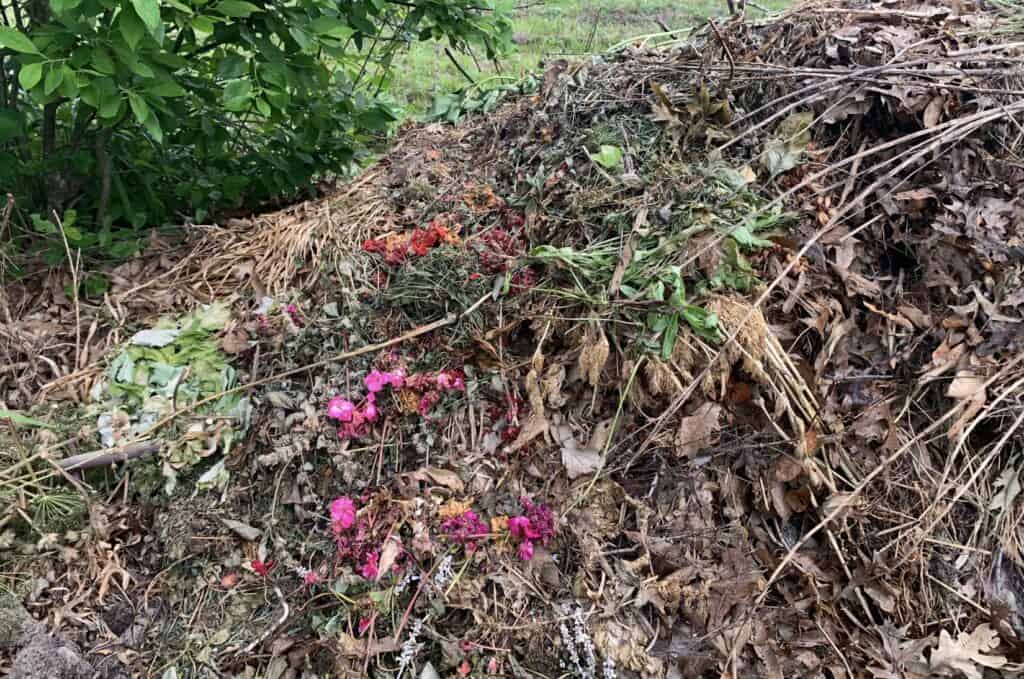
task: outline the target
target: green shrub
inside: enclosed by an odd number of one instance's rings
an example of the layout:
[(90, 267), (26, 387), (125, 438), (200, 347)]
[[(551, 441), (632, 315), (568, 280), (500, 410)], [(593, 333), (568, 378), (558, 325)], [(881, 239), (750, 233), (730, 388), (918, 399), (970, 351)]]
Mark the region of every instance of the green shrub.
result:
[(481, 47), (491, 59), (509, 45), (511, 5), (484, 0), (347, 0), (16, 0), (3, 4), (0, 50), (0, 184), (14, 194), (21, 214), (26, 243), (52, 243), (59, 234), (45, 226), (74, 209), (76, 247), (107, 256), (124, 256), (138, 246), (140, 229), (187, 219), (204, 220), (215, 211), (258, 204), (307, 189), (316, 177), (352, 168), (369, 142), (385, 132), (397, 116), (383, 98), (390, 80), (392, 57), (415, 41), (443, 40), (457, 49)]

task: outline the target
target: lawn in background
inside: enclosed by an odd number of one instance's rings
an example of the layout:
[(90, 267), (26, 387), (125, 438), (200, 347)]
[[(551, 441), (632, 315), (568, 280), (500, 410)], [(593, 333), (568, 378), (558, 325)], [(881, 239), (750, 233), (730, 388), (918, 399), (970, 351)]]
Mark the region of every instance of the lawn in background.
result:
[[(625, 40), (662, 31), (662, 24), (674, 30), (691, 26), (712, 16), (722, 16), (727, 11), (725, 1), (701, 0), (549, 0), (522, 0), (523, 8), (517, 11), (514, 26), (515, 52), (502, 59), (500, 74), (516, 79), (536, 70), (542, 61), (549, 58), (570, 57), (602, 51)], [(444, 45), (437, 43), (417, 43), (398, 63), (393, 92), (404, 98), (412, 115), (428, 108), (435, 94), (453, 91), (469, 84), (444, 52)], [(469, 56), (455, 54), (461, 65), (477, 81), (497, 74), (494, 66), (482, 59), (477, 63)], [(757, 3), (777, 10), (787, 4), (782, 0)], [(758, 9), (747, 8), (752, 17), (762, 16)]]

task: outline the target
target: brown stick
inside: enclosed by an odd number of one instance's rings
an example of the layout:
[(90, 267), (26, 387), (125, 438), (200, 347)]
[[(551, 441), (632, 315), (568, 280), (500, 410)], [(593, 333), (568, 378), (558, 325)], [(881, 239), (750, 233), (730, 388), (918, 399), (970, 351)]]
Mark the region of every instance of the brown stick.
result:
[(85, 470), (96, 467), (103, 466), (141, 457), (157, 452), (163, 447), (163, 442), (158, 440), (131, 444), (118, 448), (81, 454), (53, 461), (56, 466), (65, 471)]

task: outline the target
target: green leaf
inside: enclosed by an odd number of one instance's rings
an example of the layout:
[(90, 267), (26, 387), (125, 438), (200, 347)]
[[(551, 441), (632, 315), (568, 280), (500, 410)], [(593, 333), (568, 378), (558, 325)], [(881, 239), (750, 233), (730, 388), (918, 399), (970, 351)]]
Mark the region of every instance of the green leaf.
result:
[(161, 18), (159, 4), (158, 0), (131, 0), (132, 5), (138, 15), (142, 20), (147, 29), (152, 33), (156, 33), (161, 23)]
[(113, 60), (107, 51), (98, 47), (92, 50), (91, 57), (91, 62), (96, 71), (110, 76), (116, 72), (116, 67)]
[(728, 235), (742, 246), (750, 249), (759, 248), (770, 247), (772, 242), (756, 236), (746, 224), (735, 227)]
[(146, 120), (150, 117), (151, 113), (148, 105), (144, 99), (135, 93), (129, 91), (128, 95), (129, 103), (133, 113), (136, 117), (137, 121), (145, 125)]
[(34, 54), (40, 54), (38, 49), (28, 36), (16, 29), (6, 26), (0, 26), (0, 45), (16, 52)]
[(148, 87), (146, 91), (151, 94), (170, 98), (184, 96), (188, 93), (182, 87), (172, 80), (162, 80)]
[(155, 75), (154, 71), (145, 63), (137, 60), (133, 60), (128, 64), (131, 71), (135, 74), (143, 78), (153, 78)]
[(621, 149), (617, 146), (605, 145), (601, 145), (597, 154), (590, 154), (591, 159), (607, 170), (612, 170), (618, 167), (622, 162), (623, 154)]
[(244, 18), (249, 16), (253, 13), (263, 11), (260, 7), (243, 0), (222, 0), (214, 9), (219, 13), (229, 17), (240, 18)]
[(385, 108), (378, 106), (362, 112), (357, 115), (357, 124), (366, 129), (376, 131), (383, 131), (387, 129), (390, 124), (396, 120), (395, 116)]
[(357, 14), (349, 14), (348, 19), (349, 23), (357, 30), (369, 36), (374, 36), (377, 32), (376, 28), (373, 23), (364, 17)]
[(63, 81), (64, 77), (64, 69), (60, 67), (51, 67), (45, 78), (44, 87), (44, 92), (46, 95), (50, 95), (59, 88)]
[(316, 19), (310, 24), (310, 28), (319, 35), (322, 35), (341, 40), (346, 40), (354, 34), (353, 28), (344, 23), (340, 19), (332, 17), (322, 16)]
[(190, 23), (194, 31), (200, 34), (206, 35), (214, 33), (215, 25), (213, 20), (208, 17), (202, 16), (196, 16), (191, 19)]
[(120, 33), (125, 42), (130, 49), (134, 50), (144, 35), (146, 28), (135, 11), (126, 11), (120, 13), (117, 21)]
[(54, 426), (41, 420), (24, 415), (17, 411), (4, 409), (0, 409), (0, 422), (11, 422), (16, 425), (39, 428), (54, 429)]
[(163, 139), (163, 133), (162, 128), (156, 115), (151, 113), (147, 119), (143, 122), (143, 125), (149, 134), (159, 143), (161, 143)]
[(26, 64), (22, 66), (19, 72), (19, 83), (23, 89), (30, 90), (40, 82), (42, 75), (42, 62), (35, 62), (37, 63)]
[(678, 336), (679, 326), (679, 314), (674, 314), (669, 318), (662, 337), (661, 356), (663, 360), (668, 360), (671, 356)]
[(250, 98), (252, 87), (251, 82), (246, 79), (232, 80), (224, 89), (223, 98), (225, 107), (232, 111), (236, 111), (240, 110), (246, 106)]
[(70, 99), (77, 97), (79, 92), (77, 73), (65, 64), (61, 68), (62, 74), (60, 91), (62, 95)]
[(5, 143), (11, 140), (22, 136), (24, 131), (24, 114), (17, 111), (4, 108), (0, 108), (0, 143)]

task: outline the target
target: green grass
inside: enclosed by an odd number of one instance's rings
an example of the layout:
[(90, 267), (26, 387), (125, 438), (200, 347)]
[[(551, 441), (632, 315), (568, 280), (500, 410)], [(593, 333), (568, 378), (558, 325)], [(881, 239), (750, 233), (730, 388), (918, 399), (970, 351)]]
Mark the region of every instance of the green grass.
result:
[[(726, 11), (725, 0), (553, 0), (534, 4), (537, 0), (524, 0), (522, 4), (533, 5), (517, 11), (513, 31), (516, 50), (502, 60), (499, 71), (493, 64), (464, 55), (455, 55), (465, 70), (477, 81), (500, 74), (514, 80), (536, 70), (545, 59), (576, 56), (601, 51), (629, 39), (662, 31), (659, 22), (673, 30), (687, 28), (712, 16), (722, 16)], [(434, 95), (465, 87), (468, 83), (444, 52), (444, 45), (437, 43), (418, 43), (397, 62), (396, 79), (392, 91), (401, 94), (413, 114), (429, 108)], [(788, 4), (783, 0), (770, 0), (760, 4), (776, 10)], [(747, 10), (755, 18), (761, 14), (756, 8)]]

